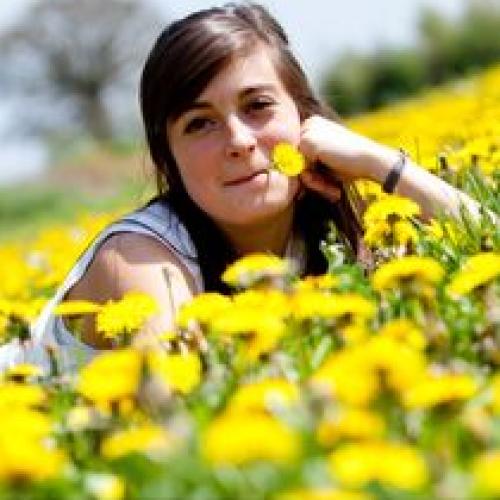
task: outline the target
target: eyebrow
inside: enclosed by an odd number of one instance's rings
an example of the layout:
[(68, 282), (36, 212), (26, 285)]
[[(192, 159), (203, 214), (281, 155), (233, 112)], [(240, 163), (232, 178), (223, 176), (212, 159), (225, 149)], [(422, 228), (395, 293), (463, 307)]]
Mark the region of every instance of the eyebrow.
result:
[[(238, 95), (238, 99), (243, 99), (255, 93), (267, 91), (275, 91), (275, 86), (271, 84), (264, 84), (260, 85), (254, 85), (246, 88), (241, 91)], [(194, 101), (185, 107), (181, 113), (183, 115), (191, 111), (209, 109), (213, 106), (207, 101)]]

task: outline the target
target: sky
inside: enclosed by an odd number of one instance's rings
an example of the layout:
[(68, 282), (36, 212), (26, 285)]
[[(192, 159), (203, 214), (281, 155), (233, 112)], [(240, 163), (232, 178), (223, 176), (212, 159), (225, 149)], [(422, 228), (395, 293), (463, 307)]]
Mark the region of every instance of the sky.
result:
[[(416, 23), (420, 9), (424, 6), (431, 6), (452, 18), (459, 16), (466, 0), (260, 0), (261, 4), (267, 8), (280, 22), (287, 32), (293, 49), (316, 88), (329, 63), (346, 50), (371, 52), (375, 48), (382, 45), (410, 45), (416, 38)], [(46, 156), (42, 147), (33, 142), (11, 140), (1, 142), (2, 133), (7, 129), (9, 120), (14, 117), (8, 113), (8, 103), (0, 101), (0, 184), (10, 184), (43, 171)], [(226, 1), (192, 0), (151, 0), (164, 13), (167, 19), (180, 17), (198, 9), (224, 4)], [(0, 0), (0, 29), (12, 23), (15, 19), (32, 0)]]

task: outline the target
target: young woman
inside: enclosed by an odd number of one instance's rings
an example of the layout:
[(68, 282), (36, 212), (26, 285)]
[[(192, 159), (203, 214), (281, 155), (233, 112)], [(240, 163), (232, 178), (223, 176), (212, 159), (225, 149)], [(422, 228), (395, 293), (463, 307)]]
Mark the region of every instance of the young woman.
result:
[[(463, 194), (401, 156), (398, 152), (348, 130), (315, 97), (300, 66), (290, 50), (287, 38), (279, 24), (262, 7), (252, 4), (231, 4), (224, 7), (199, 11), (168, 26), (155, 43), (144, 67), (140, 88), (140, 100), (148, 145), (158, 178), (158, 196), (146, 206), (116, 222), (103, 232), (81, 258), (40, 318), (32, 333), (35, 344), (57, 344), (71, 364), (75, 349), (90, 353), (96, 348), (110, 347), (96, 331), (93, 317), (87, 317), (80, 343), (66, 328), (63, 322), (52, 315), (53, 306), (63, 299), (85, 299), (98, 302), (120, 298), (129, 290), (143, 291), (156, 298), (162, 309), (147, 327), (152, 332), (162, 332), (172, 327), (175, 312), (182, 303), (201, 291), (226, 291), (219, 278), (226, 266), (237, 257), (253, 252), (270, 252), (295, 259), (302, 274), (324, 273), (327, 265), (319, 250), (319, 243), (325, 236), (329, 219), (334, 222), (355, 256), (362, 255), (360, 219), (346, 188), (350, 181), (365, 178), (384, 184), (386, 189), (412, 198), (418, 202), (427, 216), (437, 209), (457, 213), (460, 201), (476, 212), (476, 204)], [(280, 141), (296, 145), (306, 157), (309, 166), (300, 177), (290, 178), (271, 168), (271, 151)]]

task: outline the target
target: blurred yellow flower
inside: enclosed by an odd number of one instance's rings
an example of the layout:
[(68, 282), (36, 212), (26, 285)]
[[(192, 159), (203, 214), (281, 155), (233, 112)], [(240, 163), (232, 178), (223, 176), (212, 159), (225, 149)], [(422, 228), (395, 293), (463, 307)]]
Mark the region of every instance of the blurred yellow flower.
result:
[(102, 409), (108, 409), (110, 403), (126, 399), (134, 398), (139, 386), (142, 363), (142, 355), (137, 351), (130, 348), (107, 352), (98, 355), (88, 364), (81, 369), (77, 383), (77, 389), (79, 393)]
[(46, 401), (47, 397), (46, 393), (40, 385), (31, 385), (8, 381), (0, 384), (0, 409), (7, 409), (17, 407), (23, 407), (27, 408), (40, 406)]
[(375, 304), (361, 295), (352, 293), (338, 294), (330, 294), (320, 291), (304, 289), (296, 291), (291, 299), (292, 314), (296, 319), (301, 320), (316, 318), (331, 319), (345, 317), (349, 319), (358, 318), (368, 319), (372, 318), (376, 311)]
[(330, 488), (324, 487), (326, 488), (299, 488), (283, 492), (274, 497), (273, 500), (374, 500), (374, 497), (366, 493)]
[(246, 384), (239, 387), (230, 400), (228, 404), (227, 411), (247, 412), (250, 411), (273, 411), (290, 408), (298, 403), (300, 395), (299, 388), (297, 385), (285, 379), (275, 378), (270, 378)]
[(492, 400), (491, 403), (492, 407), (495, 414), (500, 414), (500, 374), (496, 374), (490, 379), (491, 395)]
[(199, 384), (201, 380), (202, 370), (201, 362), (198, 354), (194, 353), (176, 354), (172, 354), (159, 351), (153, 351), (147, 355), (148, 365), (152, 375), (159, 378), (166, 386), (182, 394), (188, 394), (194, 390)]
[(427, 340), (423, 332), (412, 322), (406, 319), (395, 319), (384, 324), (381, 328), (378, 333), (381, 336), (386, 336), (394, 340), (399, 341), (412, 348), (419, 350), (424, 350), (427, 344)]
[(392, 217), (396, 221), (400, 219), (405, 219), (416, 216), (420, 214), (420, 208), (418, 204), (408, 198), (402, 197), (395, 195), (390, 195), (377, 200), (370, 204), (363, 215), (364, 226), (368, 228), (373, 224), (383, 221), (389, 222)]
[(52, 423), (48, 417), (38, 412), (24, 408), (4, 408), (0, 409), (0, 481), (36, 481), (43, 480), (57, 476), (62, 470), (67, 461), (66, 456), (63, 451), (55, 448), (49, 439)]
[(334, 353), (327, 358), (320, 368), (313, 373), (309, 380), (309, 383), (314, 391), (321, 395), (331, 397), (345, 404), (355, 406), (365, 406), (375, 399), (379, 392), (380, 386), (377, 374), (362, 365), (360, 358), (356, 351), (352, 352), (352, 348), (347, 348), (338, 353)]
[(372, 283), (374, 288), (379, 291), (400, 286), (402, 281), (414, 280), (420, 282), (434, 284), (438, 283), (444, 275), (444, 270), (440, 264), (435, 260), (431, 258), (410, 255), (395, 259), (381, 265), (372, 275)]
[(459, 296), (468, 294), (473, 290), (495, 279), (500, 276), (500, 253), (488, 252), (483, 252), (472, 256), (467, 259), (463, 266), (453, 278), (446, 288), (447, 292), (453, 296)]
[(5, 371), (3, 375), (5, 379), (26, 381), (27, 379), (31, 379), (39, 377), (43, 374), (43, 370), (39, 366), (27, 363), (20, 363), (16, 365), (9, 368)]
[(119, 301), (110, 301), (103, 305), (97, 314), (96, 320), (97, 330), (103, 333), (106, 338), (114, 338), (122, 334), (130, 334), (138, 332), (147, 320), (159, 310), (158, 305), (154, 298), (146, 294), (135, 292), (129, 292)]
[(70, 301), (65, 301), (58, 304), (54, 309), (54, 314), (64, 316), (75, 315), (79, 315), (99, 312), (102, 308), (102, 306), (98, 304), (89, 301), (79, 300), (74, 300)]
[(201, 325), (205, 325), (215, 316), (226, 309), (231, 305), (231, 299), (228, 297), (218, 293), (212, 292), (208, 292), (197, 295), (190, 301), (182, 305), (179, 310), (176, 317), (176, 324), (182, 328), (187, 328), (191, 322), (195, 321)]
[(500, 495), (500, 476), (498, 472), (500, 469), (500, 450), (494, 449), (477, 456), (474, 460), (471, 468), (475, 486), (483, 495), (486, 494), (496, 498)]
[(291, 308), (289, 299), (287, 295), (281, 291), (276, 289), (262, 289), (260, 290), (250, 289), (233, 295), (232, 297), (234, 306), (239, 307), (239, 306), (251, 308), (258, 311), (266, 311), (274, 315), (282, 318), (288, 316), (290, 313)]
[(323, 420), (319, 424), (316, 430), (316, 436), (319, 443), (324, 446), (331, 446), (341, 439), (354, 440), (378, 439), (382, 438), (386, 428), (384, 420), (382, 416), (374, 412), (363, 409), (347, 408), (339, 411), (334, 415)]
[(305, 158), (296, 147), (288, 143), (277, 143), (273, 149), (272, 154), (272, 158), (273, 166), (282, 173), (288, 176), (297, 176), (305, 169), (306, 165)]
[(332, 476), (347, 487), (359, 487), (375, 481), (385, 485), (407, 490), (417, 490), (425, 486), (428, 480), (427, 464), (417, 450), (409, 445), (379, 441), (371, 442), (353, 443), (342, 445), (330, 455), (329, 463)]
[(228, 267), (224, 272), (222, 276), (222, 280), (229, 285), (236, 287), (247, 287), (264, 278), (271, 278), (282, 277), (291, 272), (291, 265), (287, 260), (272, 254), (260, 253), (253, 253), (239, 259)]
[(150, 424), (144, 424), (144, 425), (123, 430), (117, 431), (105, 437), (101, 445), (101, 453), (104, 458), (111, 459), (119, 458), (132, 453), (142, 453), (152, 457), (159, 457), (171, 451), (174, 445), (174, 440), (165, 429), (159, 426)]
[(338, 277), (331, 274), (324, 274), (317, 276), (307, 276), (302, 279), (298, 280), (294, 285), (296, 290), (310, 290), (325, 291), (330, 290), (338, 286), (340, 281)]
[(446, 374), (435, 376), (429, 376), (419, 381), (405, 392), (402, 397), (403, 403), (406, 408), (430, 408), (435, 406), (453, 402), (466, 401), (475, 395), (478, 389), (478, 384), (471, 376), (459, 374)]
[(216, 464), (228, 464), (241, 465), (251, 462), (261, 460), (280, 463), (285, 463), (293, 461), (298, 457), (300, 450), (299, 436), (291, 429), (275, 418), (263, 413), (247, 412), (231, 412), (223, 414), (211, 421), (202, 437), (201, 447), (203, 456), (210, 462)]

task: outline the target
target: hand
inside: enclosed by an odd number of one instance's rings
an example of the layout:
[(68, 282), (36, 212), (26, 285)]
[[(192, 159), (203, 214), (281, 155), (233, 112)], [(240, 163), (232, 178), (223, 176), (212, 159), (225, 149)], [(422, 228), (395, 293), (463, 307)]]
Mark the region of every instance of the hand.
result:
[[(398, 158), (397, 152), (350, 130), (341, 124), (319, 116), (314, 116), (305, 120), (302, 125), (301, 138), (299, 148), (310, 164), (320, 163), (330, 168), (339, 181), (351, 181), (359, 179), (370, 179), (381, 183), (385, 178), (390, 167)], [(303, 183), (308, 184), (302, 173)], [(306, 173), (306, 178), (311, 176)]]
[(305, 187), (317, 192), (332, 203), (338, 202), (342, 194), (340, 181), (334, 177), (333, 173), (328, 168), (320, 164), (312, 168), (308, 168), (303, 171), (300, 176), (300, 180)]

